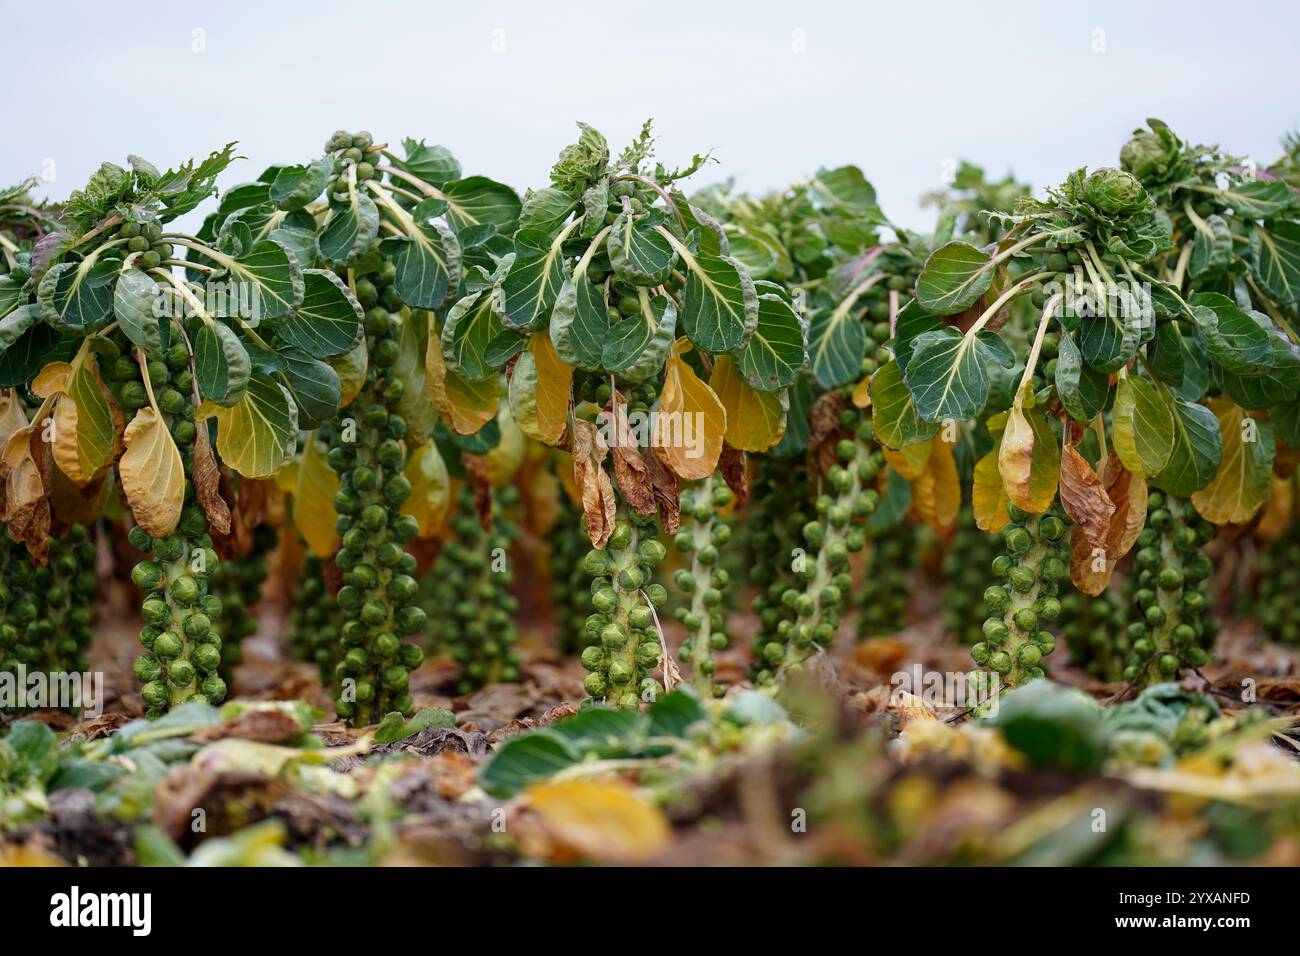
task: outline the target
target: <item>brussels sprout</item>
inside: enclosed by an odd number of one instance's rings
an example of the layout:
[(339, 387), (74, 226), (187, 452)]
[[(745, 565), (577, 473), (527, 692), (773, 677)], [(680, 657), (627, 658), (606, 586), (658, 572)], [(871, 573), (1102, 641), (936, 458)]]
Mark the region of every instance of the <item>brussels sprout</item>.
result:
[(517, 531), (509, 511), (516, 497), (500, 489), (491, 491), (491, 531), (485, 531), (477, 516), (478, 508), (473, 487), (463, 486), (455, 496), (452, 523), (456, 535), (445, 543), (430, 574), (438, 588), (428, 598), (431, 611), (431, 637), (436, 644), (450, 651), (460, 668), (460, 692), (468, 693), (486, 684), (518, 680), (517, 659), (512, 649), (517, 638), (512, 617), (517, 603), (509, 591), (512, 578), (508, 553)]
[(1199, 551), (1213, 531), (1199, 519), (1188, 502), (1155, 491), (1148, 497), (1147, 524), (1138, 541), (1142, 548), (1135, 561), (1139, 587), (1134, 591), (1128, 636), (1134, 639), (1123, 664), (1123, 678), (1138, 685), (1161, 682), (1175, 676), (1184, 667), (1199, 667), (1206, 659), (1205, 648), (1213, 638), (1214, 623), (1204, 619), (1209, 603), (1202, 589), (1207, 558)]
[(1002, 533), (1004, 552), (988, 564), (994, 574), (1006, 583), (992, 584), (983, 591), (983, 602), (989, 615), (981, 627), (984, 640), (972, 647), (972, 660), (997, 674), (1003, 683), (1013, 687), (1043, 674), (1042, 660), (1055, 646), (1051, 637), (1040, 630), (1041, 619), (1053, 620), (1060, 612), (1058, 596), (1062, 575), (1058, 565), (1063, 565), (1062, 552), (1067, 546), (1067, 518), (1053, 509), (1040, 516), (1032, 515), (1010, 504), (1008, 514), (1011, 522)]

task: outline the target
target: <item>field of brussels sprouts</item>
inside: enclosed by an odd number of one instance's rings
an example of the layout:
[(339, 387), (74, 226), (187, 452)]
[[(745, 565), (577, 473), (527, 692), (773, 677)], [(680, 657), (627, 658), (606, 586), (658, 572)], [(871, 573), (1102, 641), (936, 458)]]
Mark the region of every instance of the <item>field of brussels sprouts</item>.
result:
[(650, 124), (626, 147), (586, 125), (526, 192), (466, 170), (446, 147), (340, 129), (313, 155), (260, 171), (245, 168), (234, 144), (165, 172), (138, 156), (104, 164), (63, 202), (48, 202), (35, 180), (0, 190), (0, 864), (162, 865), (579, 864), (1300, 864), (1300, 139), (1287, 137), (1269, 166), (1187, 140), (1150, 118), (1102, 169), (1061, 169), (1060, 183), (1027, 185), (962, 163), (949, 187), (926, 198), (934, 228), (924, 235), (893, 224), (858, 167), (823, 168), (770, 195), (740, 192), (709, 154), (673, 166), (657, 158)]

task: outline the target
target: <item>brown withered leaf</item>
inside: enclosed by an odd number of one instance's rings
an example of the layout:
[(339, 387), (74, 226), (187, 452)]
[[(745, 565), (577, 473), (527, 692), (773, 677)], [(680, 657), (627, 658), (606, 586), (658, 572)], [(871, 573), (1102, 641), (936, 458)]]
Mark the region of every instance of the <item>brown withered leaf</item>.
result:
[(1132, 548), (1145, 525), (1147, 512), (1148, 484), (1144, 477), (1128, 472), (1112, 449), (1103, 476), (1107, 494), (1116, 507), (1106, 545), (1108, 552), (1117, 560), (1122, 559)]
[(201, 423), (196, 432), (190, 476), (194, 487), (195, 496), (214, 531), (221, 535), (229, 534), (231, 529), (231, 511), (219, 491), (220, 473), (211, 445), (209, 430), (206, 423)]
[(676, 534), (680, 527), (680, 481), (675, 472), (661, 459), (656, 450), (652, 447), (649, 454), (645, 459), (663, 530), (666, 534)]
[(612, 451), (615, 481), (625, 501), (639, 514), (649, 514), (655, 510), (656, 504), (647, 464), (641, 452), (637, 449), (635, 437), (628, 423), (626, 405), (616, 391), (611, 401), (611, 409), (613, 424), (613, 442)]
[(1109, 521), (1105, 539), (1100, 545), (1092, 543), (1077, 524), (1072, 532), (1070, 565), (1072, 581), (1081, 592), (1095, 596), (1105, 589), (1117, 564), (1132, 548), (1145, 524), (1148, 492), (1145, 477), (1128, 472), (1112, 449), (1102, 476), (1106, 493), (1115, 510)]
[(749, 491), (748, 482), (747, 459), (745, 453), (724, 442), (723, 448), (719, 462), (719, 469), (728, 487), (735, 496), (737, 507), (743, 507), (747, 501)]
[(279, 743), (301, 735), (302, 729), (297, 720), (287, 713), (276, 710), (250, 710), (231, 720), (202, 728), (190, 736), (195, 740), (204, 743), (226, 738), (236, 738), (266, 743)]
[(473, 491), (480, 524), (486, 533), (492, 530), (492, 487), (487, 459), (483, 456), (466, 454), (462, 456), (462, 461)]
[(1116, 508), (1106, 492), (1101, 478), (1079, 452), (1075, 443), (1068, 443), (1064, 448), (1061, 461), (1059, 493), (1062, 506), (1077, 528), (1094, 547), (1106, 547), (1110, 532), (1110, 527)]
[(575, 419), (573, 426), (574, 439), (572, 452), (575, 482), (580, 492), (584, 516), (584, 527), (594, 548), (603, 549), (613, 532), (617, 505), (612, 482), (602, 466), (609, 451), (593, 424), (581, 419)]
[(14, 432), (3, 451), (4, 496), (0, 519), (5, 522), (14, 540), (25, 545), (36, 566), (44, 566), (48, 559), (48, 539), (51, 523), (51, 513), (48, 495), (51, 483), (53, 464), (50, 444), (45, 441), (38, 421)]
[(846, 398), (838, 389), (824, 394), (817, 399), (810, 413), (810, 431), (807, 448), (820, 458), (821, 447), (829, 440), (836, 437), (839, 430), (839, 419), (847, 404)]

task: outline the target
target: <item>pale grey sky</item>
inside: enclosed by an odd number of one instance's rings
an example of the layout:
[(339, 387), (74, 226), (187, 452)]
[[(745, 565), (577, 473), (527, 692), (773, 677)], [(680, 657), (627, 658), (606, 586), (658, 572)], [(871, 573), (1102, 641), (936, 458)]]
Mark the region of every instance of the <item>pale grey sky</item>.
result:
[(1113, 164), (1130, 129), (1154, 114), (1190, 140), (1216, 142), (1266, 163), (1277, 156), (1280, 134), (1300, 127), (1300, 3), (1263, 0), (1247, 5), (1099, 0), (1070, 6), (1022, 0), (930, 3), (746, 2), (563, 3), (517, 0), (459, 3), (394, 0), (125, 5), (67, 2), (4, 4), (6, 51), (0, 184), (54, 168), (47, 194), (61, 199), (106, 158), (120, 162), (133, 151), (163, 167), (237, 139), (247, 160), (223, 176), (222, 186), (253, 179), (265, 165), (312, 159), (335, 128), (366, 129), (391, 142), (408, 135), (449, 146), (469, 171), (524, 186), (544, 184), (549, 165), (580, 119), (599, 127), (618, 148), (649, 115), (657, 121), (660, 157), (672, 165), (710, 147), (721, 162), (697, 177), (700, 184), (732, 174), (748, 190), (776, 188), (823, 166), (857, 163), (875, 185), (887, 214), (904, 225), (924, 228), (932, 219), (916, 199), (939, 184), (946, 162), (965, 157), (998, 174), (1009, 169), (1038, 186), (1058, 181), (1074, 166)]

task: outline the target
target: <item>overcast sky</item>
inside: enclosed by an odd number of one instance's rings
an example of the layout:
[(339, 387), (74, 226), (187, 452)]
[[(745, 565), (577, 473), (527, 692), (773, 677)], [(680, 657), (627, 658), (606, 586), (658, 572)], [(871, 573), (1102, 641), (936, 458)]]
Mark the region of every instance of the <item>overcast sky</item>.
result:
[(505, 180), (519, 189), (544, 184), (551, 161), (582, 119), (605, 132), (617, 149), (652, 115), (657, 123), (660, 157), (671, 165), (711, 148), (720, 162), (697, 177), (700, 184), (731, 175), (751, 190), (773, 189), (823, 166), (857, 163), (875, 185), (886, 213), (904, 225), (925, 228), (932, 218), (917, 202), (962, 157), (1000, 174), (1009, 169), (1038, 186), (1060, 180), (1073, 166), (1113, 164), (1128, 133), (1148, 115), (1161, 117), (1183, 136), (1271, 162), (1283, 132), (1300, 128), (1300, 3), (1264, 0), (1243, 4), (1090, 1), (1071, 5), (1036, 2), (875, 3), (666, 0), (655, 2), (356, 2), (264, 0), (202, 4), (6, 3), (0, 183), (54, 171), (46, 193), (62, 199), (102, 161), (139, 153), (162, 167), (237, 139), (247, 160), (225, 175), (222, 186), (253, 179), (265, 165), (313, 159), (334, 128), (368, 129), (381, 139), (422, 138), (451, 147), (467, 171)]

